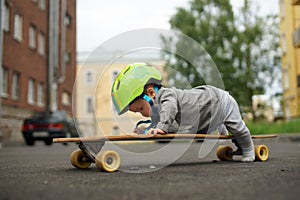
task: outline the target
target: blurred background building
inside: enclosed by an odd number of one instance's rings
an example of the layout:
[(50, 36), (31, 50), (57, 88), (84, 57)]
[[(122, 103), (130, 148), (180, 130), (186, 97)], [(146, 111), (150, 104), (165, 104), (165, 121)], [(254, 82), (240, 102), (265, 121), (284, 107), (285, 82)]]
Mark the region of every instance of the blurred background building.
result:
[[(111, 90), (113, 82), (121, 70), (129, 64), (140, 62), (145, 62), (159, 69), (164, 77), (163, 67), (165, 63), (164, 62), (161, 55), (158, 51), (142, 50), (118, 57), (119, 53), (100, 49), (97, 49), (91, 53), (80, 52), (78, 55), (78, 61), (76, 83), (76, 123), (81, 136), (117, 135), (132, 133), (136, 122), (142, 119), (141, 114), (131, 113), (126, 113), (117, 117), (117, 113), (114, 109), (111, 99)], [(117, 56), (118, 59), (111, 63), (111, 60)]]
[(285, 116), (287, 120), (300, 117), (300, 0), (279, 0), (280, 12), (280, 34), (282, 55), (281, 59), (283, 91), (284, 101), (283, 107)]
[(1, 0), (1, 28), (2, 38), (0, 47), (2, 51), (1, 73), (1, 109), (0, 124), (2, 135), (10, 134), (13, 141), (22, 140), (21, 130), (23, 119), (30, 116), (33, 112), (40, 111), (45, 111), (64, 110), (71, 114), (72, 110), (72, 93), (76, 70), (76, 0), (58, 0), (54, 1), (46, 0)]

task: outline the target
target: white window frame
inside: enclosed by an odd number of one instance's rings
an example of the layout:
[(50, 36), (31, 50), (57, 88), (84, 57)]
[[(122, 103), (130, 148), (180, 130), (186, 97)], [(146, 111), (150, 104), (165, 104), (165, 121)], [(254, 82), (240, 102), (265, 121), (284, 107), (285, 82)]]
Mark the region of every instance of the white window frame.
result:
[(43, 107), (44, 105), (44, 85), (43, 83), (39, 83), (38, 85), (37, 92), (37, 104), (39, 107)]
[(2, 68), (2, 84), (1, 88), (2, 86), (1, 95), (3, 97), (8, 97), (8, 69), (3, 67)]
[(15, 39), (20, 42), (22, 41), (22, 21), (23, 21), (21, 16), (19, 14), (15, 14), (14, 17), (14, 39)]
[(5, 6), (4, 15), (4, 19), (3, 30), (8, 32), (10, 29), (10, 10), (7, 4), (5, 4), (4, 8)]
[(29, 46), (31, 49), (35, 49), (36, 47), (36, 30), (35, 26), (31, 25), (29, 28)]
[(15, 100), (19, 100), (20, 98), (20, 74), (18, 72), (14, 72), (13, 74), (12, 83), (12, 99)]
[(35, 103), (35, 82), (31, 77), (28, 81), (28, 87), (27, 100), (28, 104), (34, 105)]
[(41, 32), (39, 32), (38, 37), (38, 53), (41, 55), (45, 55), (45, 37), (43, 33)]

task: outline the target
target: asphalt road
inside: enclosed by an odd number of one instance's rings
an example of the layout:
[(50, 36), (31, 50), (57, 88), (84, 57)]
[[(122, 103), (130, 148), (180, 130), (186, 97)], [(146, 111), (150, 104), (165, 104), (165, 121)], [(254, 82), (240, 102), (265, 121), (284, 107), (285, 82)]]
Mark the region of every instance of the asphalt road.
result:
[(33, 147), (28, 147), (23, 144), (12, 144), (4, 146), (0, 151), (0, 200), (13, 199), (121, 199), (230, 199), (289, 199), (299, 199), (300, 193), (300, 140), (296, 137), (283, 137), (285, 138), (255, 141), (255, 143), (263, 143), (268, 145), (270, 152), (270, 159), (266, 162), (241, 163), (238, 157), (232, 162), (217, 161), (214, 150), (203, 159), (199, 159), (198, 152), (203, 143), (193, 143), (177, 161), (171, 164), (167, 163), (174, 158), (174, 153), (162, 154), (156, 158), (149, 156), (149, 152), (160, 152), (167, 146), (171, 146), (171, 151), (187, 145), (182, 142), (167, 144), (132, 144), (106, 145), (105, 149), (116, 148), (132, 152), (133, 156), (144, 152), (142, 157), (125, 158), (121, 155), (122, 160), (120, 171), (113, 173), (100, 172), (93, 164), (88, 170), (79, 170), (72, 167), (68, 160), (71, 151), (77, 148), (76, 144), (65, 146), (59, 143), (48, 147), (40, 143)]

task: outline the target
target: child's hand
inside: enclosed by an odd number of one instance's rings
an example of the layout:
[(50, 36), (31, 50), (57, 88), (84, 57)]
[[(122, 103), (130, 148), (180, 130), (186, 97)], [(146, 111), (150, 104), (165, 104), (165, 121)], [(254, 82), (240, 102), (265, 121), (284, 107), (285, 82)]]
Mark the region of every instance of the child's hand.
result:
[(166, 132), (158, 128), (150, 128), (148, 132), (147, 133), (148, 135), (153, 134), (151, 135), (162, 134), (162, 135), (166, 134)]

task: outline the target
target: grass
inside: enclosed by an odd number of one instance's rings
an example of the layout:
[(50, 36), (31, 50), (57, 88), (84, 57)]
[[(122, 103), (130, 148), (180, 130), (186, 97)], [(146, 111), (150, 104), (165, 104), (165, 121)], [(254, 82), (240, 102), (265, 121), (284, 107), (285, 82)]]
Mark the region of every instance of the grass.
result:
[(292, 120), (288, 122), (283, 121), (277, 122), (267, 122), (263, 121), (257, 122), (246, 122), (246, 124), (250, 131), (252, 135), (265, 134), (280, 134), (295, 133), (299, 133), (300, 135), (300, 119), (295, 119), (297, 120)]

